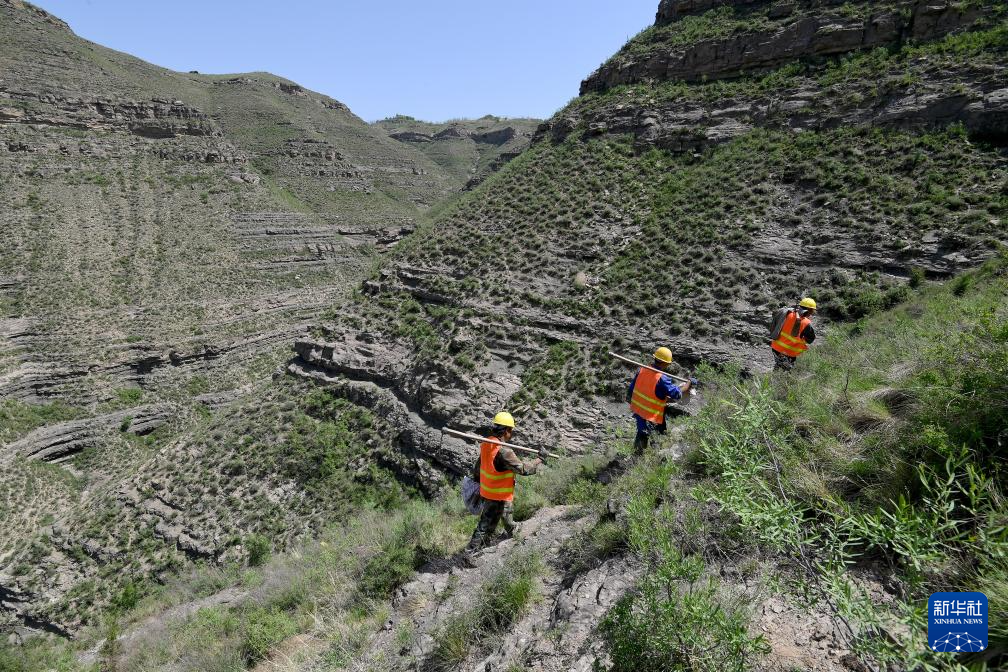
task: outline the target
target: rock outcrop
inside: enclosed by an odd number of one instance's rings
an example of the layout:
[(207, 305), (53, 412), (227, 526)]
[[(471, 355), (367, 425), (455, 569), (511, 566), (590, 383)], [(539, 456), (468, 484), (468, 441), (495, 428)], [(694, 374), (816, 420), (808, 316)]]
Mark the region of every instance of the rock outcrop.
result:
[(68, 459), (86, 448), (96, 446), (103, 435), (111, 431), (121, 431), (141, 436), (150, 433), (167, 422), (171, 418), (172, 408), (165, 404), (154, 404), (118, 411), (90, 418), (48, 425), (32, 432), (23, 438), (0, 449), (0, 462), (18, 457), (32, 460), (43, 460), (49, 462), (60, 462)]
[[(778, 12), (770, 2), (733, 2), (726, 5), (747, 5), (749, 12), (756, 13), (752, 6), (764, 9), (768, 27), (749, 31), (742, 29), (736, 34), (667, 47), (657, 38), (654, 44), (642, 48), (639, 55), (631, 51), (621, 52), (582, 83), (581, 92), (602, 91), (620, 85), (651, 81), (677, 81), (694, 82), (734, 77), (748, 72), (766, 70), (803, 58), (819, 58), (899, 44), (903, 39), (930, 40), (971, 26), (987, 12), (979, 5), (915, 0), (911, 2), (891, 2), (877, 8), (871, 3), (861, 3), (854, 12), (839, 11), (829, 3), (807, 2), (782, 5), (788, 8)], [(699, 2), (667, 2), (659, 12), (659, 24), (667, 26), (680, 19), (683, 13), (699, 12), (725, 3)]]

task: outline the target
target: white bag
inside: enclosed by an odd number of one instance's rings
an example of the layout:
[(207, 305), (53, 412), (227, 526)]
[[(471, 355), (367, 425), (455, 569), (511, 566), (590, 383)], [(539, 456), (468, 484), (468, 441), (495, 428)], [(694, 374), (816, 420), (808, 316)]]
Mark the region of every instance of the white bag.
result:
[(483, 505), (482, 497), (480, 495), (480, 488), (479, 483), (475, 481), (469, 476), (465, 476), (462, 481), (461, 488), (462, 499), (468, 511), (473, 515), (480, 515), (482, 511)]

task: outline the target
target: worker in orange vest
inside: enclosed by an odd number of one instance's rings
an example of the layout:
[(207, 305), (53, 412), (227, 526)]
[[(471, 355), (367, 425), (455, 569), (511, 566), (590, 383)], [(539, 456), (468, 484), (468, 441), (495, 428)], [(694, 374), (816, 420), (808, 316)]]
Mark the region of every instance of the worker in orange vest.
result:
[[(689, 382), (676, 385), (669, 376), (641, 367), (628, 388), (627, 399), (636, 421), (637, 431), (634, 443), (634, 453), (641, 454), (647, 449), (650, 434), (654, 431), (664, 434), (666, 430), (665, 411), (669, 402), (679, 400), (697, 384), (696, 379), (691, 378)], [(653, 368), (665, 371), (673, 361), (671, 349), (665, 347), (659, 347), (654, 354)]]
[(797, 358), (807, 350), (816, 337), (811, 322), (817, 308), (816, 301), (807, 297), (802, 299), (798, 305), (792, 308), (784, 307), (774, 312), (769, 336), (774, 359), (774, 370), (791, 370)]
[(512, 536), (518, 531), (512, 516), (512, 510), (516, 474), (533, 475), (544, 462), (545, 452), (541, 451), (539, 457), (527, 463), (516, 456), (515, 451), (499, 444), (509, 442), (515, 430), (515, 421), (510, 413), (502, 412), (496, 414), (490, 434), (480, 446), (480, 454), (473, 468), (472, 479), (480, 483), (480, 493), (483, 503), (480, 520), (464, 553), (464, 558), (471, 563), (470, 555), (489, 544), (499, 522), (503, 521), (505, 535)]

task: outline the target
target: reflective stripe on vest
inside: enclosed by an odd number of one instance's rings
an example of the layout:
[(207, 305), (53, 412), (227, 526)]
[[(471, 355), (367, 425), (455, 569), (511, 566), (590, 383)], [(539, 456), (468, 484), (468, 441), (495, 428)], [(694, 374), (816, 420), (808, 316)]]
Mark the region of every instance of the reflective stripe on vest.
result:
[(638, 373), (631, 398), (630, 407), (633, 412), (648, 422), (660, 423), (663, 421), (667, 401), (659, 399), (655, 396), (657, 386), (662, 374), (648, 369), (641, 369)]
[(494, 460), (500, 448), (499, 440), (492, 437), (486, 437), (489, 439), (480, 445), (480, 493), (483, 498), (498, 501), (512, 501), (515, 483), (513, 471), (498, 471), (494, 466)]
[(785, 319), (779, 335), (771, 346), (774, 350), (790, 357), (797, 357), (808, 349), (808, 344), (799, 336), (812, 321), (808, 318), (798, 318), (797, 311), (792, 310)]

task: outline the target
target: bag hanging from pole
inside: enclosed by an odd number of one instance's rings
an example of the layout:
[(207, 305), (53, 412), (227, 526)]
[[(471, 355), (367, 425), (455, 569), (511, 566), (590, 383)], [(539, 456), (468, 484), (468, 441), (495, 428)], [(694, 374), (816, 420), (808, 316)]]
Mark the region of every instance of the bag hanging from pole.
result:
[(465, 476), (462, 481), (461, 488), (462, 499), (467, 510), (473, 515), (479, 515), (482, 513), (483, 501), (480, 495), (480, 485), (469, 476)]

